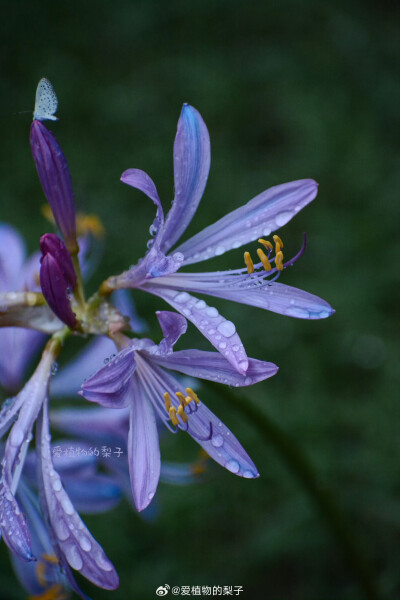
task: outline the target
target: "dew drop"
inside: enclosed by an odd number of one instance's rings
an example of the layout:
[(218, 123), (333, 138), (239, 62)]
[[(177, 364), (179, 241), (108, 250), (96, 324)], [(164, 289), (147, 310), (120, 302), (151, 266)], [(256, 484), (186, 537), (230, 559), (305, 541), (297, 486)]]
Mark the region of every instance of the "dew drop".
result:
[(299, 318), (309, 318), (309, 311), (305, 309), (298, 307), (290, 307), (286, 309), (285, 314), (288, 316)]
[(52, 486), (54, 491), (57, 492), (61, 490), (62, 488), (62, 486), (60, 478), (56, 477), (58, 478), (54, 479)]
[(209, 335), (213, 335), (215, 333), (215, 329), (209, 329), (208, 332)]
[(254, 478), (254, 476), (255, 476), (253, 472), (249, 470), (245, 470), (243, 473), (243, 477), (246, 478)]
[(79, 539), (79, 543), (81, 548), (85, 551), (88, 552), (91, 550), (92, 546), (92, 544), (90, 540), (87, 536), (82, 535)]
[(212, 445), (217, 448), (222, 446), (224, 442), (222, 435), (219, 434), (212, 436), (211, 441)]
[(219, 345), (220, 350), (221, 349), (225, 349), (226, 348), (226, 344), (225, 342), (221, 342)]
[(225, 248), (221, 245), (218, 245), (215, 250), (215, 256), (217, 256), (221, 255), (225, 252)]
[(177, 294), (174, 299), (178, 304), (183, 304), (187, 302), (190, 298), (190, 295), (186, 292), (181, 292)]
[(206, 311), (206, 314), (211, 317), (217, 317), (219, 314), (218, 310), (214, 307), (208, 307)]
[(252, 382), (252, 378), (250, 377), (246, 377), (245, 380), (245, 385), (250, 385)]
[(230, 471), (235, 474), (239, 472), (240, 468), (240, 466), (238, 462), (236, 460), (232, 459), (231, 458), (225, 465), (225, 467)]
[(231, 321), (225, 320), (218, 325), (217, 328), (220, 333), (226, 337), (230, 337), (234, 335), (236, 333), (236, 329), (235, 325)]
[(77, 570), (80, 570), (83, 566), (83, 562), (79, 552), (76, 547), (71, 545), (67, 545), (64, 550), (66, 558), (71, 567)]
[(148, 495), (148, 499), (151, 500), (152, 500), (155, 494), (153, 493), (155, 492), (149, 492)]
[(198, 300), (195, 305), (197, 309), (201, 310), (205, 308), (207, 306), (205, 301), (203, 300)]
[(271, 232), (271, 229), (269, 228), (264, 228), (262, 232), (264, 236), (269, 236)]
[(291, 211), (282, 211), (284, 212), (278, 213), (275, 217), (275, 221), (278, 227), (282, 227), (284, 225), (292, 218), (293, 214)]
[(69, 498), (66, 495), (61, 498), (61, 503), (62, 507), (66, 514), (70, 515), (74, 514), (75, 511), (73, 506)]
[(108, 560), (103, 553), (100, 553), (96, 558), (95, 560), (97, 564), (102, 570), (107, 571), (112, 571), (113, 569), (112, 565)]

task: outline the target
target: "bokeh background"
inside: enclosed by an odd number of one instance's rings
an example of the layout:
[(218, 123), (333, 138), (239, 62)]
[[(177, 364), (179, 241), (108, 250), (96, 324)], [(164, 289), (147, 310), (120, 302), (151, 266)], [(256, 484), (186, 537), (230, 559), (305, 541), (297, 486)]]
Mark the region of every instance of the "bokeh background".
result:
[[(306, 255), (280, 280), (326, 298), (337, 311), (330, 320), (306, 322), (216, 300), (214, 304), (236, 323), (249, 355), (278, 363), (279, 375), (244, 393), (275, 421), (312, 462), (321, 485), (328, 485), (361, 543), (372, 573), (386, 597), (399, 598), (400, 455), (397, 333), (399, 297), (398, 273), (399, 105), (399, 13), (394, 3), (294, 0), (241, 2), (237, 0), (75, 2), (1, 1), (0, 106), (0, 184), (1, 220), (10, 222), (24, 232), (30, 252), (38, 248), (39, 235), (50, 229), (38, 210), (44, 201), (27, 142), (31, 116), (18, 112), (33, 109), (35, 89), (40, 76), (49, 77), (59, 95), (59, 122), (51, 125), (69, 161), (79, 209), (99, 214), (107, 229), (106, 247), (100, 268), (90, 283), (92, 290), (110, 273), (118, 273), (143, 255), (154, 207), (143, 195), (119, 183), (120, 174), (128, 167), (144, 168), (152, 177), (167, 208), (173, 196), (172, 145), (182, 102), (189, 102), (201, 112), (209, 128), (212, 145), (212, 167), (204, 199), (187, 234), (193, 234), (271, 185), (312, 176), (320, 183), (318, 198), (281, 231), (289, 255), (298, 251), (304, 230), (309, 235)], [(213, 464), (207, 469), (206, 480), (187, 487), (159, 486), (155, 520), (142, 520), (125, 501), (110, 514), (85, 519), (120, 571), (121, 587), (112, 594), (82, 583), (93, 599), (153, 599), (158, 585), (243, 585), (242, 597), (278, 600), (363, 599), (354, 573), (306, 493), (272, 445), (266, 445), (252, 425), (216, 393), (206, 391), (206, 402), (236, 433), (259, 467), (262, 477), (255, 481), (241, 480)], [(164, 459), (196, 461), (198, 448), (188, 437), (166, 435), (161, 444)], [(0, 545), (0, 597), (9, 600), (25, 598), (10, 569), (7, 550)], [(165, 308), (161, 301), (137, 293), (135, 299), (139, 313), (148, 320), (150, 336), (159, 337), (154, 310)], [(210, 269), (242, 266), (240, 249), (207, 264)], [(208, 347), (192, 326), (179, 347)]]

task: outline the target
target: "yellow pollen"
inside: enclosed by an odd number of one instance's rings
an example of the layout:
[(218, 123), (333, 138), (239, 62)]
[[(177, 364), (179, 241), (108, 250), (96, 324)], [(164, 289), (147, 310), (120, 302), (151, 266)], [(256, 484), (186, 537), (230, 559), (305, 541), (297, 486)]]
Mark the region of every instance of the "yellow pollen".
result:
[(42, 554), (42, 559), (47, 562), (51, 564), (59, 564), (59, 562), (58, 558), (54, 555), (46, 554)]
[(172, 424), (176, 426), (179, 425), (179, 422), (177, 418), (176, 411), (175, 407), (171, 406), (169, 409), (169, 415), (170, 419), (172, 422)]
[(50, 222), (54, 224), (55, 222), (54, 218), (50, 205), (46, 203), (41, 206), (41, 212), (44, 217)]
[(270, 271), (272, 267), (266, 255), (262, 249), (260, 247), (258, 250), (257, 248), (257, 253), (263, 265), (263, 266), (266, 271)]
[(171, 400), (170, 396), (168, 392), (165, 392), (164, 394), (164, 398), (166, 410), (169, 414), (169, 412), (171, 405)]
[(284, 245), (281, 239), (278, 235), (274, 235), (273, 238), (273, 239), (275, 243), (275, 244), (279, 244), (280, 248), (283, 248), (284, 246)]
[(283, 271), (283, 255), (282, 251), (278, 251), (275, 258), (275, 263), (277, 270), (282, 271)]
[(254, 265), (249, 252), (245, 251), (247, 252), (244, 252), (244, 261), (247, 268), (248, 273), (250, 274), (254, 272)]
[(195, 392), (190, 388), (186, 388), (186, 391), (189, 397), (197, 403), (195, 404), (199, 404), (199, 399)]
[(56, 584), (39, 595), (32, 595), (28, 597), (28, 600), (67, 600), (68, 596), (66, 592), (64, 587), (60, 584)]
[(259, 240), (258, 238), (258, 243), (262, 244), (263, 246), (269, 250), (272, 250), (273, 248), (273, 246), (271, 242), (267, 240), (260, 238)]
[(177, 415), (181, 417), (182, 420), (185, 424), (188, 420), (188, 417), (185, 412), (182, 404), (180, 404), (177, 411)]
[(176, 392), (176, 395), (178, 399), (179, 400), (181, 405), (184, 406), (187, 404), (186, 401), (185, 396), (180, 392)]
[(93, 214), (86, 214), (79, 212), (76, 219), (77, 223), (77, 227), (78, 235), (83, 235), (89, 232), (96, 237), (102, 237), (105, 232), (104, 227), (100, 219), (97, 215)]

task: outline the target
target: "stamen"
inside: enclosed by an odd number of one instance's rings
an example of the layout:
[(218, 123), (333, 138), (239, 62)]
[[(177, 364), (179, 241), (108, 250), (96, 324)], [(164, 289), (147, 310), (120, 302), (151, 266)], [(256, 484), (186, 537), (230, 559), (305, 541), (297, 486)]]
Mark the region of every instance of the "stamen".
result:
[(200, 402), (199, 398), (198, 397), (194, 391), (190, 388), (186, 388), (186, 391), (189, 397), (197, 403), (195, 404), (199, 404)]
[(273, 248), (273, 246), (271, 242), (267, 240), (260, 238), (259, 240), (258, 238), (258, 243), (262, 244), (263, 246), (269, 250), (272, 250)]
[(177, 415), (180, 416), (183, 422), (186, 423), (188, 422), (188, 417), (185, 412), (184, 410), (184, 406), (181, 404), (180, 404), (177, 411)]
[(186, 404), (186, 399), (182, 392), (176, 392), (176, 395), (178, 399), (180, 402), (181, 406), (183, 406), (183, 408)]
[(166, 410), (169, 414), (169, 412), (171, 405), (171, 400), (170, 396), (168, 392), (165, 392), (164, 394), (164, 398)]
[(60, 584), (56, 584), (39, 595), (32, 595), (28, 597), (28, 600), (67, 600), (68, 596), (64, 587)]
[(259, 248), (258, 250), (257, 248), (257, 253), (262, 263), (265, 270), (266, 271), (270, 271), (271, 269), (272, 268), (267, 256), (261, 248)]
[(282, 251), (278, 251), (275, 258), (275, 264), (278, 271), (283, 271), (283, 255)]
[(275, 243), (275, 244), (279, 244), (282, 249), (284, 247), (284, 245), (281, 239), (278, 235), (274, 235), (273, 238), (273, 239)]
[(169, 411), (169, 416), (171, 421), (175, 426), (179, 425), (179, 422), (177, 418), (175, 406), (170, 406)]
[(244, 261), (247, 268), (248, 274), (250, 274), (254, 272), (254, 265), (249, 252), (245, 251), (247, 252), (244, 252)]

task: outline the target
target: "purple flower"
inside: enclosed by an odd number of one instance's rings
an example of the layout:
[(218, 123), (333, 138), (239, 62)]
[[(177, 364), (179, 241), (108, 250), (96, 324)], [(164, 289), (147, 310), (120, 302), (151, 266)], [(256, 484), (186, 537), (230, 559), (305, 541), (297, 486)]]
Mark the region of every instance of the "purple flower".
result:
[(46, 234), (41, 237), (40, 244), (42, 255), (41, 260), (40, 277), (40, 281), (43, 294), (49, 306), (58, 317), (71, 328), (74, 328), (77, 324), (76, 316), (71, 307), (70, 300), (70, 296), (77, 283), (77, 279), (75, 273), (71, 257), (61, 239), (54, 234)]
[(173, 346), (187, 328), (186, 318), (171, 312), (156, 313), (165, 338), (157, 345), (148, 339), (130, 340), (121, 335), (117, 342), (121, 350), (114, 358), (83, 383), (80, 395), (107, 408), (129, 409), (128, 459), (133, 497), (138, 510), (143, 510), (151, 501), (155, 494), (160, 474), (160, 454), (156, 416), (172, 431), (185, 430), (218, 463), (239, 476), (250, 478), (258, 477), (258, 472), (254, 464), (233, 434), (200, 400), (191, 388), (186, 388), (166, 370), (174, 370), (189, 376), (212, 380), (235, 387), (251, 385), (272, 376), (278, 371), (275, 364), (250, 359), (246, 375), (242, 375), (218, 353), (193, 350), (173, 351)]
[[(4, 224), (0, 224), (0, 292), (2, 293), (26, 290), (32, 291), (38, 289), (39, 254), (35, 253), (27, 260), (24, 241), (17, 231), (11, 226)], [(1, 327), (0, 332), (0, 385), (9, 392), (14, 393), (21, 388), (26, 369), (32, 357), (38, 349), (43, 340), (44, 336), (36, 331), (19, 327)]]
[(35, 119), (31, 125), (30, 136), (30, 142), (33, 156), (43, 190), (52, 210), (56, 223), (59, 228), (68, 250), (72, 254), (78, 254), (78, 245), (76, 239), (76, 229), (74, 200), (71, 176), (66, 159), (55, 137), (45, 126), (41, 121)]
[(174, 146), (174, 164), (175, 198), (165, 220), (156, 187), (150, 177), (139, 169), (129, 169), (122, 174), (121, 181), (144, 192), (156, 205), (156, 217), (150, 229), (154, 239), (150, 240), (148, 253), (138, 264), (116, 277), (110, 277), (103, 285), (104, 293), (120, 288), (139, 288), (162, 298), (194, 324), (240, 373), (245, 374), (248, 367), (248, 359), (234, 324), (221, 316), (215, 308), (192, 296), (188, 292), (206, 294), (270, 310), (284, 315), (306, 319), (318, 319), (330, 316), (334, 311), (327, 302), (311, 294), (275, 281), (282, 269), (295, 261), (283, 262), (282, 243), (279, 237), (276, 241), (276, 257), (272, 257), (272, 245), (261, 239), (269, 251), (257, 250), (261, 261), (254, 266), (247, 252), (245, 258), (248, 268), (219, 272), (197, 273), (178, 273), (179, 268), (217, 256), (268, 235), (288, 222), (293, 216), (314, 199), (317, 193), (317, 183), (310, 179), (299, 180), (270, 188), (177, 247), (172, 254), (168, 254), (187, 228), (197, 208), (205, 188), (210, 166), (210, 141), (206, 126), (197, 110), (185, 103), (179, 120)]

